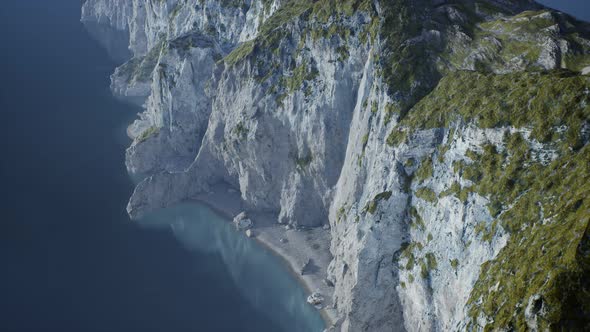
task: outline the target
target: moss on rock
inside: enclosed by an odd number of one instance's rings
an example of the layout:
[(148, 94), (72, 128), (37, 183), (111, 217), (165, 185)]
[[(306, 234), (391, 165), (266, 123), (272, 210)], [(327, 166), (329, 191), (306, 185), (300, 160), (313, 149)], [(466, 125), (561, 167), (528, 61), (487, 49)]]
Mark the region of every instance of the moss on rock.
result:
[[(522, 176), (529, 184), (512, 206), (498, 218), (502, 225), (511, 232), (511, 238), (495, 259), (482, 265), (480, 276), (470, 297), (472, 326), (480, 316), (492, 318), (484, 328), (524, 330), (528, 329), (525, 309), (532, 298), (539, 295), (542, 300), (543, 310), (537, 313), (536, 320), (540, 330), (587, 330), (590, 326), (590, 255), (589, 246), (590, 202), (590, 146), (586, 145), (580, 152), (570, 154), (558, 159), (546, 168), (531, 167)], [(497, 292), (489, 294), (494, 285), (498, 285)]]
[(159, 134), (160, 128), (159, 128), (155, 126), (151, 126), (143, 131), (137, 138), (136, 136), (136, 140), (138, 143), (143, 142), (150, 138)]
[[(432, 92), (413, 107), (405, 118), (400, 122), (400, 126), (415, 130), (420, 129), (448, 127), (454, 120), (461, 119), (466, 122), (473, 122), (484, 128), (507, 126), (531, 129), (533, 137), (542, 142), (551, 140), (556, 128), (564, 125), (578, 131), (583, 120), (590, 111), (590, 98), (587, 92), (590, 88), (590, 77), (580, 75), (567, 71), (557, 70), (548, 72), (534, 72), (499, 75), (474, 72), (458, 72), (447, 75)], [(397, 127), (394, 131), (400, 131)]]
[(367, 203), (364, 210), (371, 214), (374, 214), (378, 206), (379, 202), (383, 200), (387, 200), (391, 197), (392, 193), (391, 191), (386, 191), (376, 195), (374, 198)]

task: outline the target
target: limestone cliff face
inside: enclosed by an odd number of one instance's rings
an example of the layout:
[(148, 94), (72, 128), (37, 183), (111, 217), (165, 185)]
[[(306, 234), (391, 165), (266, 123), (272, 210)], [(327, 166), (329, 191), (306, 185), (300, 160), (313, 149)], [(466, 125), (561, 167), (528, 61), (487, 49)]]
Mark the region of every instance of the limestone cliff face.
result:
[(83, 21), (127, 33), (131, 59), (112, 74), (113, 93), (145, 106), (145, 111), (127, 132), (135, 140), (127, 152), (128, 171), (144, 177), (129, 202), (128, 210), (132, 218), (210, 190), (211, 186), (222, 181), (238, 189), (249, 209), (276, 213), (278, 222), (302, 226), (331, 225), (333, 261), (327, 269), (335, 288), (334, 302), (341, 318), (336, 327), (344, 331), (419, 331), (589, 328), (589, 194), (590, 78), (582, 74), (590, 68), (590, 30), (587, 24), (529, 1), (355, 0), (338, 1), (204, 0), (87, 0), (83, 6)]

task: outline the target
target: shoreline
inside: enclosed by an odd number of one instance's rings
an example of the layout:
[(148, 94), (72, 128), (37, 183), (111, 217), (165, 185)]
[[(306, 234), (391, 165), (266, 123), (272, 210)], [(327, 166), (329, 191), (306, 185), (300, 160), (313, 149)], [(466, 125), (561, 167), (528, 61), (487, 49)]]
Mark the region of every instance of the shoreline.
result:
[[(295, 230), (295, 229), (288, 230), (282, 225), (277, 223), (275, 218), (270, 214), (251, 212), (247, 212), (254, 225), (251, 229), (254, 234), (251, 239), (255, 241), (272, 254), (280, 259), (302, 287), (307, 296), (316, 291), (320, 292), (324, 298), (322, 308), (318, 310), (325, 324), (325, 330), (329, 330), (337, 323), (337, 312), (333, 307), (332, 298), (334, 290), (333, 286), (328, 286), (324, 281), (327, 276), (327, 267), (332, 258), (329, 248), (330, 242), (330, 232), (321, 228)], [(234, 217), (245, 210), (242, 206), (240, 194), (229, 187), (230, 186), (219, 186), (213, 187), (211, 193), (198, 195), (188, 200), (202, 203), (219, 215), (231, 223)], [(302, 275), (299, 270), (308, 260), (312, 260), (311, 271)], [(245, 236), (245, 232), (240, 232)]]

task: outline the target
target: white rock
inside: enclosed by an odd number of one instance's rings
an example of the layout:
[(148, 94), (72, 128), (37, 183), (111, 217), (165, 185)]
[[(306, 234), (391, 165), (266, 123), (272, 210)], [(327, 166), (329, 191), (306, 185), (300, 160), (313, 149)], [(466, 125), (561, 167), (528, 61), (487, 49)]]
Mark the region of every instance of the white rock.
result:
[(247, 213), (243, 212), (234, 217), (233, 222), (238, 230), (247, 230), (253, 227), (253, 221), (247, 217)]
[(324, 300), (324, 298), (322, 294), (318, 292), (315, 292), (308, 296), (307, 301), (310, 304), (314, 305), (319, 305), (323, 304)]

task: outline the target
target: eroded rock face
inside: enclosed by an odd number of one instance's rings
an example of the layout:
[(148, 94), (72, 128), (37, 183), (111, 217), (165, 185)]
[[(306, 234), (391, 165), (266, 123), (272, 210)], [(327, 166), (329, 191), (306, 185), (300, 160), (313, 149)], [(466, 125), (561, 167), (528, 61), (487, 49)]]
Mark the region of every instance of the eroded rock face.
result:
[(102, 44), (112, 58), (118, 61), (127, 61), (133, 54), (129, 51), (130, 39), (129, 27), (128, 23), (132, 16), (131, 0), (122, 2), (116, 1), (98, 1), (88, 0), (82, 4), (82, 10), (81, 20), (92, 36)]
[[(587, 222), (587, 189), (568, 183), (568, 200), (560, 199), (558, 178), (568, 179), (573, 173), (585, 180), (588, 173), (581, 162), (587, 155), (590, 117), (588, 107), (590, 48), (588, 25), (529, 1), (375, 1), (347, 0), (337, 7), (327, 0), (313, 1), (262, 0), (232, 1), (135, 1), (87, 0), (83, 9), (83, 20), (126, 33), (133, 58), (115, 71), (111, 81), (114, 94), (143, 105), (145, 110), (127, 131), (134, 141), (125, 156), (128, 170), (144, 177), (131, 198), (127, 209), (133, 218), (208, 191), (220, 181), (240, 191), (247, 210), (271, 212), (286, 226), (325, 226), (332, 234), (329, 282), (335, 286), (334, 303), (341, 317), (336, 328), (345, 331), (430, 331), (499, 329), (525, 325), (532, 329), (586, 327), (587, 319), (556, 316), (573, 303), (585, 308), (586, 301), (568, 293), (567, 300), (548, 295), (562, 277), (570, 281), (571, 290), (586, 291), (582, 278), (587, 275), (585, 241)], [(544, 254), (527, 257), (538, 270), (522, 268), (527, 247), (541, 247)], [(536, 289), (524, 289), (520, 279), (546, 275), (550, 284), (535, 283)], [(545, 253), (567, 266), (565, 270), (543, 265)], [(563, 232), (559, 244), (546, 240), (552, 232)]]

